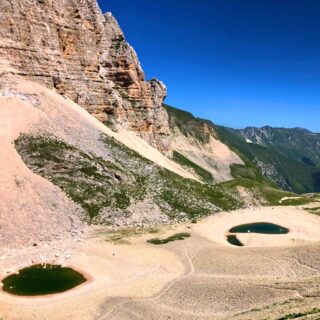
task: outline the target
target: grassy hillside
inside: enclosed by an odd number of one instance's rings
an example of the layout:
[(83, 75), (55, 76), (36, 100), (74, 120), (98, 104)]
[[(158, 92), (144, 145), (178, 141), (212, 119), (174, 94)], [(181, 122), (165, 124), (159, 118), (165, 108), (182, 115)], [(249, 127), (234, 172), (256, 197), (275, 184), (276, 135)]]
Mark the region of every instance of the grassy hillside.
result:
[[(265, 127), (260, 129), (254, 128), (249, 128), (242, 130), (237, 130), (225, 127), (215, 125), (210, 121), (194, 117), (192, 114), (166, 105), (170, 120), (170, 124), (172, 128), (177, 127), (187, 137), (191, 136), (196, 139), (201, 143), (207, 142), (209, 138), (209, 134), (216, 136), (238, 154), (245, 163), (245, 166), (237, 165), (232, 165), (232, 174), (237, 179), (244, 178), (273, 186), (277, 186), (285, 190), (300, 193), (316, 192), (320, 191), (320, 168), (317, 167), (320, 162), (320, 135), (311, 133), (307, 130), (298, 128), (294, 129), (288, 129)], [(254, 143), (247, 143), (251, 141)]]
[(217, 211), (234, 209), (242, 206), (242, 201), (238, 199), (236, 195), (222, 188), (183, 178), (172, 172), (157, 166), (130, 149), (121, 144), (112, 138), (104, 135), (101, 138), (110, 155), (110, 159), (103, 159), (92, 154), (88, 154), (53, 137), (27, 136), (21, 136), (16, 142), (16, 147), (26, 164), (34, 171), (58, 186), (74, 201), (79, 204), (87, 211), (89, 221), (111, 223), (113, 216), (109, 216), (112, 211), (120, 212), (122, 217), (129, 214), (129, 207), (137, 202), (148, 199), (161, 208), (162, 212), (173, 218), (186, 217), (191, 219), (210, 214)]
[(268, 126), (260, 128), (249, 127), (239, 131), (242, 135), (256, 143), (272, 147), (282, 154), (302, 163), (312, 166), (320, 166), (320, 134), (313, 133), (308, 130), (300, 128), (273, 128)]
[[(164, 105), (164, 106), (168, 113), (171, 128), (177, 127), (186, 137), (190, 136), (196, 139), (202, 143), (208, 143), (210, 138), (210, 130), (205, 130), (211, 127), (209, 121), (194, 117), (191, 113), (178, 109), (168, 105)], [(211, 133), (215, 134), (214, 133), (214, 129)], [(206, 127), (206, 129), (203, 128)]]
[[(121, 219), (125, 219), (129, 215), (131, 206), (146, 199), (159, 207), (162, 212), (170, 218), (175, 220), (188, 219), (192, 220), (222, 210), (231, 210), (245, 206), (247, 201), (238, 190), (238, 186), (242, 186), (259, 202), (269, 204), (277, 204), (280, 199), (287, 194), (264, 182), (262, 177), (257, 181), (242, 177), (230, 183), (215, 185), (202, 183), (184, 178), (168, 170), (161, 168), (115, 140), (105, 135), (100, 136), (111, 158), (103, 159), (93, 154), (89, 154), (53, 137), (23, 135), (15, 141), (16, 148), (25, 162), (31, 170), (47, 179), (59, 187), (75, 202), (82, 206), (87, 212), (86, 219), (92, 223), (99, 223), (114, 224), (115, 215)], [(200, 174), (206, 174), (200, 168), (196, 168)]]
[(193, 162), (187, 158), (183, 155), (176, 151), (174, 151), (173, 154), (173, 160), (188, 170), (189, 170), (196, 175), (206, 183), (212, 184), (214, 181), (213, 177), (210, 172), (209, 172)]
[[(236, 179), (219, 185), (232, 190), (242, 187), (249, 190), (259, 198), (264, 200), (268, 203), (276, 204), (280, 194), (284, 196), (288, 194), (278, 189), (280, 188), (267, 177), (263, 175), (261, 171), (253, 161), (254, 156), (249, 156), (246, 148), (246, 144), (245, 140), (240, 133), (235, 130), (215, 126), (211, 121), (194, 117), (191, 113), (166, 105), (165, 107), (169, 115), (170, 123), (172, 130), (176, 127), (187, 137), (191, 137), (198, 140), (200, 144), (208, 142), (210, 135), (220, 139), (228, 145), (243, 159), (246, 165), (233, 164), (231, 167), (232, 176)], [(208, 172), (201, 170), (200, 172), (198, 166), (194, 164), (188, 159), (174, 151), (174, 160), (181, 164), (190, 166), (205, 182), (210, 183)], [(259, 151), (266, 156), (265, 148), (258, 146)]]
[[(264, 144), (248, 143), (243, 135), (240, 131), (220, 126), (214, 126), (221, 140), (227, 144), (247, 162), (252, 164), (261, 163), (269, 166), (271, 171), (276, 171), (270, 173), (271, 178), (280, 186), (298, 193), (316, 192), (320, 191), (319, 184), (319, 180), (320, 170), (316, 167), (300, 161), (296, 155), (298, 151), (298, 145), (291, 149), (289, 144), (284, 148), (278, 144), (273, 145), (271, 142)], [(285, 150), (287, 149), (291, 150), (291, 152)]]

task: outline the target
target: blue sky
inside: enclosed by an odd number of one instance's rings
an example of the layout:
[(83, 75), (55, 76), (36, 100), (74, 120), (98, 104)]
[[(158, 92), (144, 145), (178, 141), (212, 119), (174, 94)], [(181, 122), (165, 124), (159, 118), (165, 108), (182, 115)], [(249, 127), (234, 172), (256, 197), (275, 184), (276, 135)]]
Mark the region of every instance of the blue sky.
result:
[(259, 126), (268, 125), (284, 127), (305, 127), (320, 133), (320, 0), (163, 0), (159, 1), (145, 0), (99, 0), (103, 12), (111, 11), (118, 20), (128, 40), (136, 50), (147, 78), (157, 77), (168, 85), (168, 95), (166, 103), (191, 112), (200, 117), (209, 119), (218, 124), (239, 128), (247, 126)]

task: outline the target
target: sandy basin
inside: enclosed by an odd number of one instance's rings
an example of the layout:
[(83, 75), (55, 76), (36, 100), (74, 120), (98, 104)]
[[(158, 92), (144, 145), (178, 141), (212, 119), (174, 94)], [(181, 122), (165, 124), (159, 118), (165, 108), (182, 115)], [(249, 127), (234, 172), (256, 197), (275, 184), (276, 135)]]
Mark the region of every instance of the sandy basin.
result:
[(237, 210), (229, 213), (220, 213), (205, 220), (198, 224), (194, 229), (196, 232), (212, 241), (217, 242), (222, 244), (226, 244), (226, 236), (231, 228), (235, 226), (249, 223), (262, 222), (267, 222), (276, 224), (290, 229), (288, 234), (269, 235), (254, 233), (237, 233), (237, 238), (246, 246), (294, 246), (298, 244), (303, 244), (307, 242), (315, 242), (320, 241), (320, 224), (318, 216), (312, 215), (305, 211), (294, 207), (283, 207), (279, 208), (267, 207), (260, 207), (258, 208)]
[[(81, 319), (175, 319), (277, 319), (289, 313), (300, 312), (310, 312), (320, 304), (320, 217), (294, 207), (245, 209), (227, 213), (220, 213), (194, 224), (167, 227), (158, 234), (144, 234), (138, 237), (124, 239), (131, 244), (114, 244), (106, 241), (106, 237), (103, 233), (93, 234), (80, 244), (68, 243), (52, 248), (30, 248), (17, 251), (0, 256), (0, 279), (33, 261), (38, 262), (41, 257), (57, 256), (60, 251), (59, 262), (63, 262), (63, 252), (70, 252), (70, 257), (65, 263), (85, 272), (91, 279), (88, 283), (62, 294), (46, 297), (22, 298), (0, 292), (0, 316), (5, 320), (13, 320), (46, 319), (50, 320)], [(291, 229), (287, 235), (237, 234), (246, 247), (234, 247), (226, 242), (225, 233), (232, 227), (240, 224), (263, 221), (275, 223)], [(164, 237), (178, 232), (190, 232), (192, 237), (160, 246), (147, 244), (146, 240), (156, 236)], [(319, 314), (312, 314), (307, 319), (319, 319)]]

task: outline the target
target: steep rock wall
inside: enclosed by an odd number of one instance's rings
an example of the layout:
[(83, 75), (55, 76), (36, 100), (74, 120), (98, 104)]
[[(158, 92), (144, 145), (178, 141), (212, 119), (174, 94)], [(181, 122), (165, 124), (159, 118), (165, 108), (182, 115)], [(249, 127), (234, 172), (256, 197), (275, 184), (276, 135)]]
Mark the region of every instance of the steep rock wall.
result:
[(95, 0), (0, 0), (0, 67), (10, 66), (11, 70), (15, 69), (18, 74), (41, 83), (76, 102), (95, 116), (101, 121), (116, 129), (123, 128), (137, 132), (150, 144), (166, 154), (170, 154), (170, 132), (167, 113), (162, 107), (162, 103), (167, 93), (165, 85), (160, 81), (154, 79), (146, 81), (135, 51), (126, 41), (124, 35), (117, 22), (111, 13), (102, 14)]

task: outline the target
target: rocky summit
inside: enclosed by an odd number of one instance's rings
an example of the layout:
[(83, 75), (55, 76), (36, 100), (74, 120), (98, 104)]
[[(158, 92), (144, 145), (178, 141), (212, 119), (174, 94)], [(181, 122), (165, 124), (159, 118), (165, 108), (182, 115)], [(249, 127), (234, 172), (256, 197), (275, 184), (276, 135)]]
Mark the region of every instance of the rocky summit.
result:
[(162, 103), (167, 93), (165, 85), (155, 78), (147, 82), (134, 49), (128, 44), (122, 31), (114, 17), (109, 13), (103, 15), (95, 0), (70, 0), (66, 1), (40, 0), (0, 0), (0, 65), (2, 70), (7, 70), (8, 66), (19, 75), (45, 85), (80, 105), (104, 123), (110, 125), (115, 130), (122, 128), (138, 132), (142, 138), (165, 154), (170, 155), (170, 133), (167, 114), (162, 107)]

